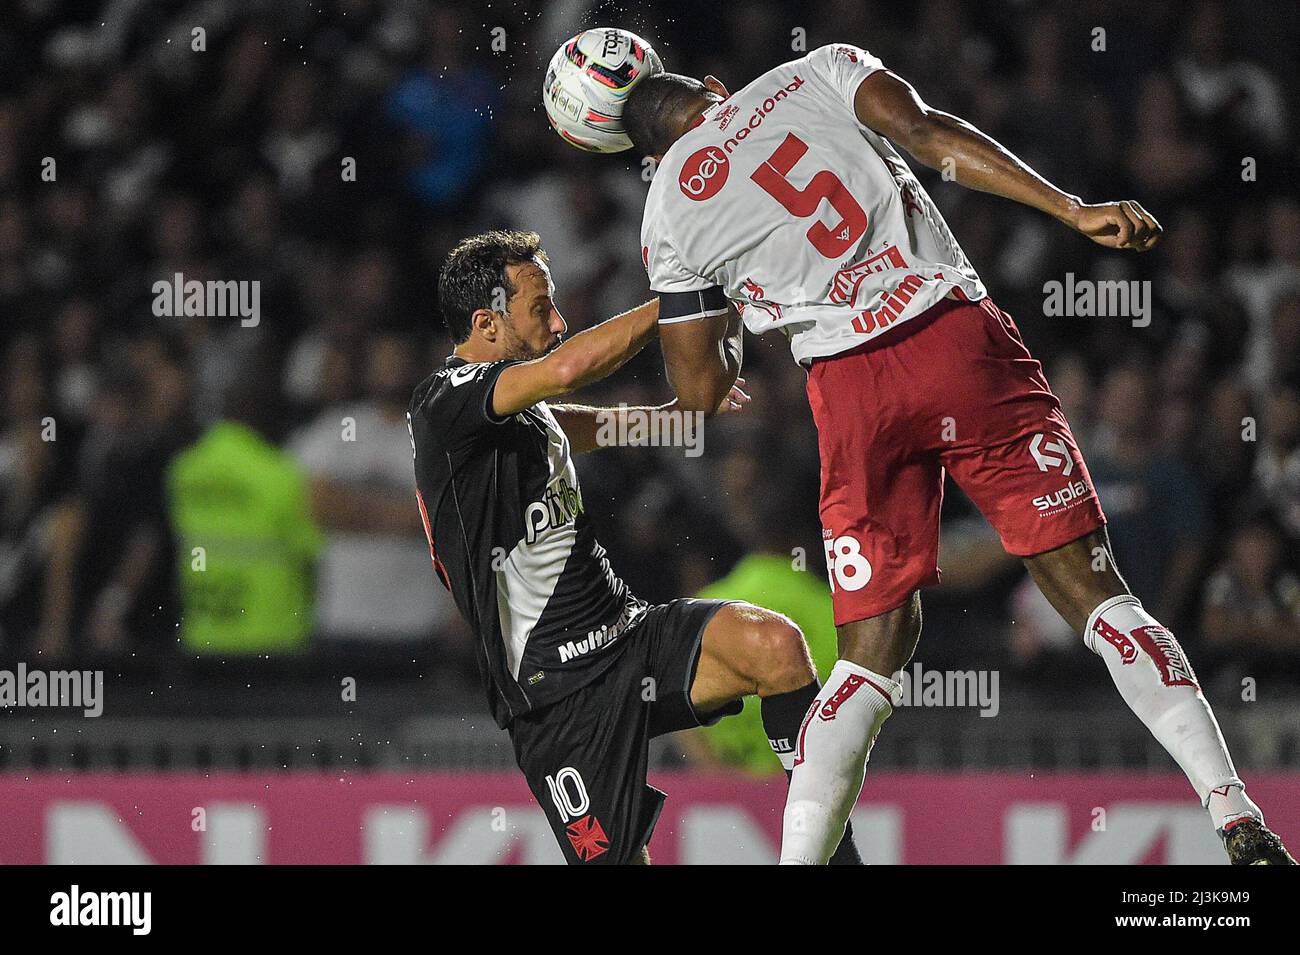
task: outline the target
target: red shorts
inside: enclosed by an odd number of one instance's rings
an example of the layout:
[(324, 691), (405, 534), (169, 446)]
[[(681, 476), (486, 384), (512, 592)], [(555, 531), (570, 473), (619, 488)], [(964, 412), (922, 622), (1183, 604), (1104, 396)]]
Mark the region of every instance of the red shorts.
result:
[(1058, 548), (1097, 529), (1106, 522), (1088, 471), (1056, 397), (1051, 391), (1038, 361), (1029, 354), (1011, 317), (986, 298), (976, 303), (947, 299), (898, 328), (898, 334), (811, 364), (806, 388), (819, 436), (821, 467), (821, 519), (837, 625), (875, 616), (900, 606), (915, 589), (938, 582), (939, 523), (945, 468), (996, 529), (1008, 553), (1028, 557)]

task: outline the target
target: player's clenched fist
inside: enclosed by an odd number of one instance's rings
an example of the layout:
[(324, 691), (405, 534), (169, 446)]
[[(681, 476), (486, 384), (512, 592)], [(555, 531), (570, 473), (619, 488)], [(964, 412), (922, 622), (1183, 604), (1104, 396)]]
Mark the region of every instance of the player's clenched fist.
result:
[(1109, 247), (1143, 252), (1153, 247), (1159, 239), (1163, 231), (1160, 223), (1135, 200), (1120, 201), (1080, 206), (1072, 224), (1075, 229), (1099, 244)]
[(750, 396), (743, 390), (746, 380), (742, 377), (737, 379), (735, 384), (730, 389), (728, 395), (716, 410), (718, 414), (741, 411), (750, 400)]

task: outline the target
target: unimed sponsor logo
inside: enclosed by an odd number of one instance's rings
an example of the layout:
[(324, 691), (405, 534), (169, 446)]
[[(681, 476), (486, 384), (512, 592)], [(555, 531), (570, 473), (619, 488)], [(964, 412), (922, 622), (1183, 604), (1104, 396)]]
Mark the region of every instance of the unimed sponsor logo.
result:
[(67, 892), (56, 892), (51, 897), (50, 925), (58, 927), (129, 927), (134, 935), (148, 935), (151, 930), (151, 893), (147, 891), (84, 891), (74, 883)]

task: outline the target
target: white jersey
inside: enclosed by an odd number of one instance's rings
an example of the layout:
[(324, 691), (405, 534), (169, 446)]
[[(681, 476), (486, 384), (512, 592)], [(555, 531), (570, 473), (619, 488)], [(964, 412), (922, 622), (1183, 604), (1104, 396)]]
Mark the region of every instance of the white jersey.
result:
[(740, 310), (746, 327), (756, 335), (778, 328), (789, 337), (795, 359), (802, 363), (848, 350), (919, 314), (946, 297), (984, 298), (987, 291), (927, 193), (890, 142), (857, 121), (853, 100), (861, 81), (883, 65), (859, 47), (835, 43), (771, 70), (703, 113), (700, 121), (667, 151), (652, 180), (642, 224), (642, 253), (652, 289), (661, 295), (660, 322), (686, 321), (724, 312), (727, 298)]

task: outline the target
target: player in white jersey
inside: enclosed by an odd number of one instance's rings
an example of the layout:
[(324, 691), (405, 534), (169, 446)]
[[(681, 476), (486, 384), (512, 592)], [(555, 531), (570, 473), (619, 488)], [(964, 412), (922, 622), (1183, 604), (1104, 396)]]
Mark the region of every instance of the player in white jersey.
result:
[(819, 435), (823, 534), (839, 632), (840, 658), (802, 724), (784, 822), (782, 863), (815, 864), (827, 861), (860, 790), (871, 744), (901, 695), (896, 675), (911, 657), (921, 631), (919, 588), (937, 582), (938, 524), (944, 474), (948, 471), (994, 526), (1008, 552), (1021, 557), (1044, 594), (1106, 664), (1122, 697), (1185, 771), (1235, 863), (1285, 864), (1293, 861), (1243, 790), (1211, 710), (1176, 638), (1145, 611), (1114, 568), (1100, 504), (1068, 423), (1010, 316), (996, 307), (940, 214), (893, 144), (964, 185), (1030, 205), (1106, 247), (1145, 252), (1162, 233), (1155, 219), (1133, 200), (1089, 205), (1055, 187), (973, 126), (924, 104), (912, 87), (860, 47), (836, 43), (772, 69), (731, 96), (719, 81), (661, 73), (643, 80), (624, 104), (623, 123), (636, 148), (659, 163), (647, 199), (642, 232), (643, 260), (660, 304), (660, 332), (668, 376), (683, 406), (707, 412), (718, 405), (739, 374), (742, 323), (755, 334), (778, 329), (789, 338), (795, 359), (808, 368), (808, 393)]

